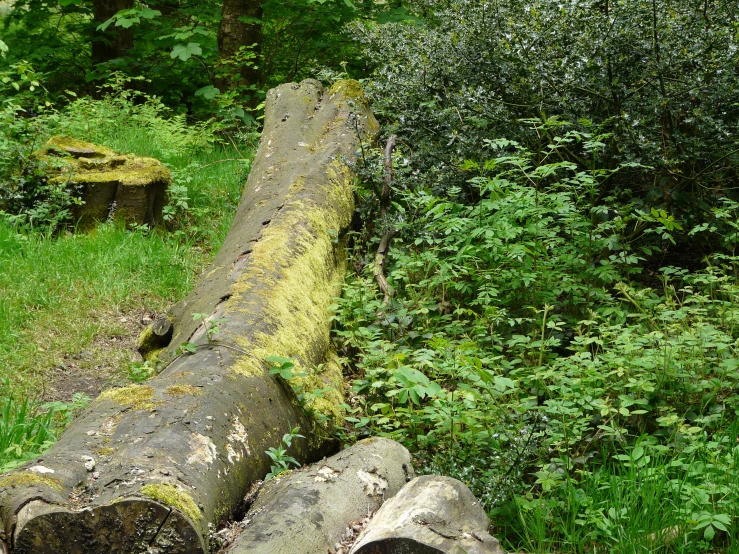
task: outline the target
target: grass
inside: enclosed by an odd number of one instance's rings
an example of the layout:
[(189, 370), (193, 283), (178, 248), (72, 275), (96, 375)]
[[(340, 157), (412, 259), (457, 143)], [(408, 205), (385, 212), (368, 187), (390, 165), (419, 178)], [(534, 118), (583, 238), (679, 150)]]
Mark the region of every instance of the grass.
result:
[(737, 445), (738, 425), (734, 423), (714, 437), (706, 437), (696, 445), (679, 452), (647, 443), (625, 450), (624, 454), (602, 451), (598, 470), (588, 473), (571, 470), (572, 478), (517, 498), (495, 510), (493, 514), (496, 534), (505, 542), (508, 550), (539, 554), (551, 552), (632, 554), (651, 553), (739, 552), (739, 531), (737, 527), (739, 488), (736, 477), (739, 449)]
[[(85, 404), (84, 395), (62, 401), (52, 387), (58, 378), (74, 376), (95, 381), (98, 387), (127, 380), (131, 364), (136, 360), (135, 339), (142, 326), (140, 317), (165, 312), (172, 304), (185, 296), (220, 246), (230, 226), (249, 167), (250, 148), (225, 147), (216, 141), (211, 129), (194, 129), (169, 120), (159, 107), (132, 117), (136, 103), (109, 99), (101, 101), (85, 100), (73, 106), (47, 134), (62, 133), (108, 146), (120, 152), (156, 157), (168, 166), (174, 179), (170, 195), (171, 215), (167, 230), (132, 229), (106, 222), (90, 233), (76, 235), (70, 231), (54, 234), (37, 230), (19, 230), (0, 220), (0, 388), (0, 471), (37, 454), (51, 443), (69, 419), (72, 409)], [(66, 397), (73, 392), (74, 380), (67, 384)], [(37, 136), (39, 144), (46, 136)]]
[[(0, 289), (5, 292), (0, 298), (0, 378), (7, 377), (20, 394), (30, 394), (41, 389), (51, 370), (67, 358), (89, 348), (97, 338), (120, 336), (128, 331), (120, 319), (133, 312), (160, 312), (186, 294), (223, 239), (228, 228), (239, 196), (243, 177), (234, 167), (235, 163), (213, 164), (194, 174), (189, 187), (192, 191), (189, 212), (184, 215), (192, 222), (188, 228), (174, 235), (165, 232), (131, 231), (106, 223), (90, 234), (66, 234), (56, 237), (34, 232), (19, 232), (0, 222)], [(207, 155), (186, 161), (188, 165), (211, 163), (216, 155)], [(124, 357), (117, 362), (124, 365), (128, 360)]]

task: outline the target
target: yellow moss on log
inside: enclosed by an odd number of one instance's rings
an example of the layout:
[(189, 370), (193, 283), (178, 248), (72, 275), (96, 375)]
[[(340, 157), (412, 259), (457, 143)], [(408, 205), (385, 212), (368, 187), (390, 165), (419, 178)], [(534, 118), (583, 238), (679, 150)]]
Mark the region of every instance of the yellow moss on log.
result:
[(158, 484), (150, 484), (146, 485), (141, 488), (141, 493), (155, 500), (157, 500), (169, 507), (177, 509), (188, 517), (196, 524), (202, 518), (200, 510), (190, 495), (174, 486), (174, 485), (160, 483)]
[(39, 150), (33, 154), (39, 159), (58, 158), (62, 155), (63, 164), (57, 170), (60, 174), (49, 180), (53, 182), (64, 182), (69, 181), (80, 184), (93, 183), (108, 183), (117, 182), (125, 186), (141, 186), (156, 182), (170, 183), (170, 171), (156, 159), (129, 155), (117, 155), (112, 149), (64, 136), (54, 136)]
[(292, 387), (309, 393), (319, 389), (326, 389), (320, 397), (309, 398), (304, 407), (329, 417), (335, 425), (343, 425), (345, 413), (341, 406), (344, 400), (342, 370), (338, 357), (335, 352), (331, 352), (328, 359), (321, 368), (317, 368), (310, 370), (303, 376), (294, 377), (290, 383)]
[(345, 99), (352, 101), (358, 101), (366, 104), (368, 101), (363, 88), (359, 82), (353, 79), (346, 79), (344, 80), (340, 80), (333, 84), (328, 93), (332, 96), (337, 93), (342, 94)]
[(22, 473), (15, 473), (0, 479), (0, 488), (24, 486), (44, 485), (59, 491), (63, 490), (64, 486), (60, 480), (45, 475), (41, 475), (31, 472), (24, 472)]
[(198, 388), (191, 385), (174, 385), (166, 388), (166, 394), (172, 396), (179, 398), (186, 396), (200, 396), (203, 392)]
[[(262, 375), (265, 370), (262, 360), (271, 355), (297, 359), (296, 372), (308, 372), (300, 366), (302, 361), (313, 359), (312, 350), (318, 347), (330, 351), (330, 306), (340, 293), (346, 261), (343, 249), (335, 247), (334, 242), (340, 230), (349, 226), (353, 210), (353, 175), (343, 163), (336, 161), (328, 167), (327, 176), (322, 182), (326, 199), (320, 199), (320, 206), (309, 201), (303, 191), (305, 178), (299, 177), (290, 189), (283, 211), (270, 224), (254, 247), (250, 260), (239, 280), (234, 286), (227, 310), (266, 314), (268, 331), (255, 334), (254, 340), (244, 339), (240, 345), (252, 355), (240, 357), (233, 371), (246, 376)], [(312, 408), (338, 422), (342, 417), (338, 406), (341, 402), (341, 370), (337, 363), (328, 363), (315, 381), (317, 388), (334, 387), (335, 392), (314, 401)]]
[(101, 158), (115, 155), (114, 151), (106, 147), (87, 142), (67, 136), (56, 135), (50, 138), (44, 146), (39, 152), (42, 155), (60, 155), (67, 156), (75, 154), (81, 156), (83, 153), (85, 158)]
[(156, 407), (156, 403), (152, 401), (154, 393), (153, 387), (134, 384), (126, 387), (110, 389), (102, 392), (99, 397), (100, 400), (109, 399), (121, 405), (128, 405), (134, 409), (151, 410)]
[[(157, 182), (169, 183), (170, 177), (169, 170), (156, 159), (133, 156), (122, 156), (123, 163), (113, 169), (105, 164), (106, 160), (101, 160), (99, 164), (87, 164), (74, 171), (71, 181), (82, 184), (86, 183), (117, 182), (126, 186), (142, 186)], [(69, 175), (62, 175), (51, 180), (57, 181), (69, 180)]]

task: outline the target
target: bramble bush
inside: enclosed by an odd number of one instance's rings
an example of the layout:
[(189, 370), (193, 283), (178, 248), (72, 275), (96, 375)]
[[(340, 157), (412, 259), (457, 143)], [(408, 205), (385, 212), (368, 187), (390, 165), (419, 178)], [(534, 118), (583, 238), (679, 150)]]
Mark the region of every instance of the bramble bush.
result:
[[(609, 189), (620, 202), (640, 201), (684, 221), (687, 230), (703, 222), (703, 214), (725, 196), (736, 200), (735, 191), (726, 184), (736, 181), (739, 162), (739, 79), (734, 62), (739, 44), (739, 5), (733, 2), (673, 0), (598, 0), (524, 3), (483, 0), (409, 0), (408, 5), (416, 17), (380, 26), (372, 22), (354, 22), (352, 35), (366, 46), (364, 55), (374, 70), (367, 85), (377, 113), (384, 117), (388, 133), (397, 133), (412, 154), (414, 170), (408, 179), (409, 186), (423, 188), (427, 182), (437, 191), (456, 185), (474, 197), (460, 166), (466, 158), (480, 162), (494, 153), (484, 142), (496, 136), (518, 141), (535, 154), (548, 145), (554, 134), (536, 132), (524, 120), (557, 118), (574, 123), (576, 130), (603, 135), (605, 146), (598, 153), (600, 168), (611, 169), (633, 162), (642, 168), (613, 175)], [(590, 161), (565, 148), (558, 155), (585, 168)], [(712, 249), (692, 236), (692, 248)], [(677, 244), (691, 240), (678, 232)]]

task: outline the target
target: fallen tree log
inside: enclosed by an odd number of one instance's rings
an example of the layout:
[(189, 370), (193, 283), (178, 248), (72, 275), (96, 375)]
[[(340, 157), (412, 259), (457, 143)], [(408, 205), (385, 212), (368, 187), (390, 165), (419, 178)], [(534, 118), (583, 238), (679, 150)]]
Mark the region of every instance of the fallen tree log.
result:
[(409, 453), (401, 444), (382, 438), (366, 439), (331, 457), (301, 470), (297, 470), (278, 480), (268, 482), (247, 514), (245, 528), (224, 552), (231, 554), (270, 554), (323, 553), (334, 550), (342, 540), (347, 527), (376, 511), (386, 499), (395, 495), (414, 476)]
[(405, 486), (399, 493), (380, 508), (352, 548), (349, 554), (504, 554), (497, 540), (490, 536), (487, 531), (489, 523), (487, 515), (469, 489), (458, 480), (449, 477), (428, 475), (416, 478)]
[[(339, 446), (298, 404), (290, 386), (270, 374), (264, 357), (275, 356), (293, 359), (305, 387), (332, 388), (309, 408), (340, 418), (342, 377), (330, 340), (329, 305), (339, 292), (346, 262), (342, 238), (353, 214), (353, 174), (346, 160), (354, 159), (360, 142), (378, 128), (356, 81), (342, 81), (326, 92), (316, 80), (279, 86), (268, 93), (263, 137), (233, 225), (214, 262), (193, 292), (172, 311), (173, 343), (161, 356), (171, 361), (161, 374), (143, 384), (106, 391), (74, 422), (43, 457), (0, 478), (0, 542), (14, 554), (158, 554), (200, 554), (208, 551), (208, 529), (238, 512), (249, 485), (264, 476), (271, 468), (266, 448), (279, 446), (283, 434), (298, 425), (307, 438), (294, 441), (289, 453), (302, 463), (320, 459)], [(173, 348), (184, 341), (194, 353), (177, 355)], [(209, 314), (195, 323), (192, 314)]]

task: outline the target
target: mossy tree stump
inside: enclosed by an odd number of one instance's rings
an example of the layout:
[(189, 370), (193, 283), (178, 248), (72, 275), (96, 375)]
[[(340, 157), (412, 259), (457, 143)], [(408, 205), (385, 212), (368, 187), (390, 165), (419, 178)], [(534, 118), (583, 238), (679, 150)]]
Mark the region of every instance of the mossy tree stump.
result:
[(169, 170), (156, 159), (129, 155), (120, 155), (108, 148), (64, 136), (54, 136), (34, 155), (41, 160), (54, 160), (54, 164), (49, 164), (49, 181), (63, 183), (76, 190), (75, 195), (83, 202), (73, 206), (72, 211), (78, 229), (87, 230), (104, 221), (112, 219), (128, 224), (156, 226), (161, 224), (163, 208), (166, 203), (167, 189), (171, 181)]
[[(214, 262), (193, 292), (170, 313), (174, 339), (159, 358), (169, 362), (162, 373), (145, 383), (104, 392), (67, 430), (45, 456), (0, 478), (0, 540), (15, 554), (157, 554), (201, 554), (207, 551), (208, 528), (232, 517), (240, 508), (247, 489), (270, 470), (266, 449), (279, 446), (283, 434), (298, 425), (306, 438), (293, 441), (289, 454), (304, 463), (323, 458), (339, 445), (299, 404), (290, 386), (269, 373), (265, 357), (273, 355), (293, 359), (308, 385), (333, 388), (310, 407), (332, 418), (341, 418), (342, 374), (330, 340), (330, 303), (339, 293), (346, 264), (344, 236), (353, 215), (353, 174), (346, 160), (355, 159), (360, 140), (376, 132), (378, 125), (353, 82), (325, 92), (318, 81), (281, 85), (268, 93), (262, 140), (233, 225)], [(176, 356), (174, 348), (185, 341), (199, 346), (193, 354)], [(206, 333), (212, 320), (221, 320), (215, 340)], [(193, 313), (210, 314), (204, 321), (193, 322)]]

